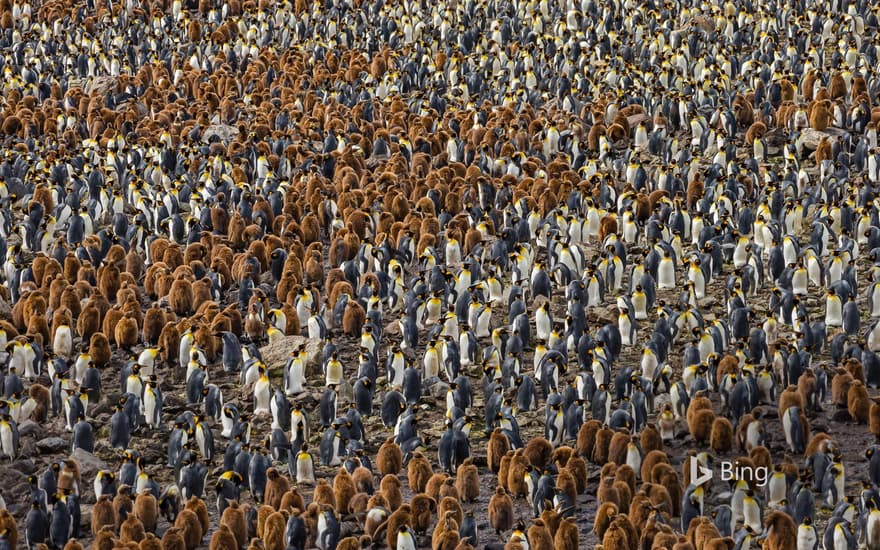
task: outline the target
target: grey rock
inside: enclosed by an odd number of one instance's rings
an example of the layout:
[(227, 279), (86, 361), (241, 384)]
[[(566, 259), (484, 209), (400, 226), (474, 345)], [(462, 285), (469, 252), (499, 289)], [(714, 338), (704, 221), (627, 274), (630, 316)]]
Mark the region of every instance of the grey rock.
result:
[(106, 463), (95, 455), (80, 448), (78, 448), (71, 454), (71, 458), (75, 459), (79, 464), (82, 478), (87, 479), (91, 479), (96, 475), (99, 470), (107, 469)]
[(354, 399), (353, 387), (348, 380), (343, 379), (339, 386), (337, 387), (338, 399), (342, 402), (352, 402)]
[(13, 463), (11, 467), (24, 474), (29, 475), (35, 473), (37, 470), (37, 466), (32, 460), (28, 459), (21, 459)]
[(445, 400), (447, 392), (449, 389), (449, 384), (446, 383), (439, 379), (438, 378), (435, 382), (427, 387), (429, 395), (436, 400)]
[(235, 139), (239, 134), (238, 128), (229, 125), (219, 124), (209, 126), (202, 132), (202, 141), (206, 143), (209, 142), (212, 137), (216, 136), (225, 143), (228, 143)]
[(53, 453), (61, 450), (67, 446), (67, 443), (63, 438), (57, 437), (48, 437), (37, 441), (36, 445), (38, 450), (42, 453)]
[(20, 457), (28, 458), (33, 457), (39, 454), (34, 440), (30, 438), (20, 441), (19, 454)]
[(805, 128), (801, 130), (801, 138), (803, 146), (807, 149), (812, 151), (817, 149), (819, 143), (823, 137), (828, 137), (832, 142), (837, 138), (841, 138), (848, 139), (849, 135), (848, 131), (832, 127), (830, 127), (823, 131), (815, 130), (811, 128)]
[(87, 81), (84, 86), (84, 91), (88, 96), (95, 92), (102, 96), (106, 95), (110, 93), (115, 93), (118, 89), (118, 82), (116, 78), (111, 76), (98, 76)]
[(20, 436), (31, 436), (37, 439), (41, 439), (43, 436), (45, 431), (41, 425), (31, 420), (23, 420), (18, 426)]
[(20, 483), (26, 482), (27, 474), (11, 467), (0, 468), (0, 486), (5, 487), (13, 487)]
[(644, 122), (649, 130), (652, 125), (652, 120), (650, 116), (644, 113), (639, 113), (632, 116), (627, 117), (627, 121), (630, 128), (636, 128), (640, 123)]
[(322, 342), (318, 339), (311, 339), (307, 337), (295, 335), (291, 335), (283, 338), (275, 342), (262, 347), (260, 350), (264, 362), (270, 370), (282, 368), (286, 365), (290, 353), (301, 345), (305, 344), (306, 355), (306, 376), (319, 371), (323, 347)]

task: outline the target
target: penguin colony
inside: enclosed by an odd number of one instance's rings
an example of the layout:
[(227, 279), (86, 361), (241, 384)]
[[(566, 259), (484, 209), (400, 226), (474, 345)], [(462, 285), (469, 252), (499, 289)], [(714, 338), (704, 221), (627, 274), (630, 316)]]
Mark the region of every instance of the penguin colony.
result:
[[(0, 2), (0, 135), (0, 245), (2, 381), (0, 457), (8, 468), (0, 510), (0, 548), (128, 549), (529, 549), (823, 550), (880, 549), (880, 285), (878, 8), (867, 1), (634, 2), (469, 0), (462, 2), (148, 1)], [(695, 484), (691, 464), (734, 475)], [(61, 434), (62, 448), (36, 445), (47, 434)]]

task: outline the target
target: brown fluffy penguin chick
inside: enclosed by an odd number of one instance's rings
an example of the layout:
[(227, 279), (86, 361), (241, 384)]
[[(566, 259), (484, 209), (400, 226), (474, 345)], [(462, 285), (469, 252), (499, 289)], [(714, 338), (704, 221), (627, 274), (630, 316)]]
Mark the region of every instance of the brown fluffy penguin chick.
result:
[(401, 470), (403, 463), (403, 454), (399, 446), (394, 442), (393, 438), (388, 438), (379, 448), (376, 461), (379, 472), (383, 476), (390, 474), (397, 475)]
[(144, 539), (140, 542), (138, 550), (162, 550), (162, 544), (160, 539), (156, 537), (153, 533), (147, 532)]
[(270, 467), (266, 473), (267, 478), (264, 493), (264, 503), (271, 506), (276, 509), (280, 509), (283, 496), (290, 489), (290, 481), (274, 467)]
[(385, 529), (386, 543), (389, 548), (396, 548), (399, 529), (404, 526), (409, 526), (412, 522), (410, 504), (403, 504), (390, 514), (385, 524)]
[(374, 492), (374, 480), (372, 472), (368, 469), (362, 466), (357, 466), (351, 476), (356, 492), (361, 493), (366, 493), (371, 496)]
[(598, 502), (603, 503), (609, 502), (614, 504), (620, 510), (620, 497), (616, 486), (615, 486), (613, 477), (608, 477), (601, 480), (597, 492), (597, 498)]
[(103, 368), (107, 366), (110, 360), (112, 353), (109, 341), (103, 332), (94, 332), (90, 338), (88, 353), (91, 357), (97, 368)]
[(369, 499), (371, 498), (369, 494), (365, 492), (357, 492), (349, 502), (347, 513), (359, 516), (363, 516), (368, 510)]
[(489, 501), (488, 510), (490, 524), (499, 536), (504, 532), (509, 530), (513, 527), (514, 517), (513, 503), (511, 498), (506, 492), (503, 487), (498, 486)]
[(710, 436), (710, 447), (713, 452), (721, 454), (729, 452), (733, 447), (733, 434), (734, 432), (732, 423), (727, 418), (721, 417), (716, 417), (712, 425)]
[(735, 547), (735, 540), (731, 537), (716, 537), (705, 542), (701, 550), (733, 550)]
[(237, 543), (238, 547), (243, 547), (248, 541), (248, 531), (247, 522), (243, 511), (238, 502), (233, 500), (229, 504), (224, 510), (220, 520), (221, 524), (227, 526), (234, 536)]
[(209, 545), (209, 550), (239, 550), (239, 545), (237, 539), (227, 525), (221, 523), (216, 531), (212, 534)]
[(605, 532), (619, 512), (617, 505), (612, 502), (603, 502), (597, 510), (594, 520), (593, 532), (601, 539), (603, 538)]
[(118, 347), (125, 350), (130, 350), (138, 344), (139, 331), (136, 319), (129, 315), (124, 315), (118, 322), (114, 329), (114, 335), (115, 341)]
[(443, 521), (446, 527), (442, 530), (438, 527), (432, 535), (432, 550), (455, 550), (460, 541), (459, 526), (451, 516), (447, 515)]
[(837, 368), (832, 379), (832, 386), (831, 390), (833, 403), (840, 408), (844, 408), (848, 406), (847, 399), (849, 389), (855, 379), (852, 375), (841, 368)]
[(419, 451), (414, 452), (407, 466), (407, 477), (410, 490), (416, 493), (424, 492), (426, 484), (433, 474), (432, 468), (429, 460)]
[(337, 546), (337, 550), (364, 550), (372, 546), (372, 539), (366, 535), (361, 535), (360, 537), (350, 536), (341, 540)]
[(602, 427), (604, 428), (599, 429), (595, 436), (595, 440), (591, 461), (596, 464), (604, 464), (608, 463), (610, 444), (615, 432), (609, 428)]
[(297, 486), (292, 486), (284, 495), (282, 498), (280, 509), (291, 511), (292, 509), (305, 510), (305, 505), (303, 497), (298, 491)]
[(51, 396), (49, 389), (44, 385), (37, 383), (33, 383), (28, 390), (28, 394), (37, 404), (31, 415), (31, 419), (39, 423), (44, 421), (47, 419), (48, 411), (50, 410)]
[(344, 334), (353, 337), (360, 337), (366, 318), (366, 313), (362, 306), (355, 300), (349, 300), (343, 313), (342, 326)]
[(768, 550), (790, 550), (793, 546), (792, 542), (797, 540), (797, 527), (791, 517), (784, 512), (778, 510), (774, 510), (765, 518), (764, 525), (764, 532), (768, 534), (764, 542), (764, 547)]
[(827, 136), (822, 136), (814, 153), (815, 161), (817, 165), (821, 165), (822, 162), (826, 160), (831, 160), (833, 156), (831, 144)]
[(801, 396), (805, 409), (806, 413), (812, 415), (820, 406), (816, 397), (818, 395), (817, 388), (817, 380), (814, 372), (812, 368), (807, 368), (800, 375), (797, 382), (797, 389)]
[(709, 441), (713, 424), (715, 420), (714, 412), (710, 409), (700, 409), (689, 415), (688, 426), (691, 434), (697, 444), (703, 445)]
[(480, 483), (477, 466), (473, 464), (469, 456), (457, 469), (455, 486), (459, 494), (459, 498), (464, 502), (475, 502), (479, 496), (480, 490)]
[(539, 517), (542, 520), (552, 536), (554, 536), (563, 516), (555, 510), (550, 508), (546, 508), (541, 513)]
[(556, 465), (563, 468), (574, 455), (574, 449), (568, 446), (563, 445), (557, 448), (553, 451), (552, 460)]
[(501, 428), (496, 427), (491, 434), (489, 440), (487, 447), (487, 461), (493, 474), (497, 474), (500, 468), (501, 460), (510, 449), (510, 445), (509, 441)]
[(532, 525), (528, 528), (527, 537), (530, 544), (530, 548), (534, 549), (553, 550), (553, 538), (548, 528), (541, 519), (532, 519)]
[(571, 472), (575, 480), (578, 494), (582, 494), (586, 490), (588, 482), (589, 472), (588, 466), (586, 460), (579, 456), (572, 456), (567, 462), (565, 467)]
[(412, 522), (411, 526), (416, 533), (422, 535), (426, 534), (428, 530), (434, 523), (434, 514), (437, 505), (436, 500), (424, 493), (420, 493), (413, 496), (410, 501), (410, 505), (412, 512)]
[(145, 531), (151, 533), (155, 533), (158, 522), (158, 509), (156, 497), (151, 494), (148, 489), (137, 496), (134, 503), (133, 513), (142, 523)]
[[(773, 461), (769, 451), (765, 446), (756, 446), (749, 453), (749, 458), (754, 462), (756, 466), (763, 466), (769, 471), (773, 469)], [(796, 477), (797, 473), (797, 468), (795, 468), (793, 472), (789, 472), (792, 474), (792, 478)]]
[(386, 501), (390, 510), (395, 510), (401, 506), (403, 499), (401, 488), (401, 483), (396, 474), (389, 474), (384, 476), (380, 482), (380, 490)]
[(823, 131), (828, 128), (833, 118), (832, 115), (831, 100), (821, 100), (813, 102), (812, 108), (809, 112), (809, 122), (812, 129), (819, 131)]
[(183, 536), (183, 531), (181, 527), (175, 525), (167, 529), (161, 538), (163, 550), (188, 550), (186, 546), (186, 542)]
[(104, 494), (95, 504), (92, 509), (91, 520), (91, 530), (94, 537), (106, 526), (108, 526), (115, 530), (117, 524), (115, 512), (109, 495)]
[(441, 489), (449, 477), (445, 472), (435, 472), (426, 484), (425, 493), (426, 494), (437, 501), (440, 494)]
[(704, 516), (700, 516), (691, 521), (685, 535), (688, 541), (692, 545), (696, 548), (702, 548), (705, 543), (709, 540), (720, 537), (720, 533), (710, 518)]
[(209, 531), (210, 527), (210, 517), (207, 510), (207, 507), (204, 501), (197, 497), (193, 496), (185, 503), (185, 508), (193, 511), (196, 515), (202, 528), (203, 535)]
[(870, 433), (874, 436), (877, 441), (880, 441), (880, 403), (875, 398), (871, 403), (869, 411), (869, 427)]
[(630, 494), (634, 494), (636, 489), (636, 481), (637, 475), (634, 469), (628, 464), (622, 464), (617, 469), (615, 473), (615, 480), (620, 481), (626, 484), (630, 490)]
[(125, 521), (122, 524), (120, 528), (120, 540), (125, 543), (132, 542), (140, 542), (145, 536), (144, 526), (138, 518), (133, 514), (129, 514)]
[(446, 517), (446, 513), (452, 513), (456, 521), (459, 525), (463, 522), (464, 513), (458, 498), (448, 497), (443, 497), (438, 505), (438, 517)]
[(264, 526), (262, 539), (264, 544), (267, 549), (271, 549), (276, 548), (281, 549), (285, 548), (285, 537), (287, 518), (284, 512), (275, 512), (267, 518)]
[(440, 487), (437, 498), (438, 501), (444, 498), (449, 497), (459, 500), (459, 496), (458, 491), (455, 486), (455, 482), (454, 478), (447, 477), (444, 482)]
[(602, 424), (596, 420), (589, 420), (582, 425), (578, 432), (576, 443), (576, 451), (578, 455), (588, 460), (592, 458), (595, 441), (596, 433), (602, 428)]
[(633, 437), (625, 430), (621, 429), (613, 434), (608, 449), (608, 462), (610, 463), (621, 464), (626, 463), (626, 457), (629, 444)]
[[(92, 545), (92, 550), (112, 550), (115, 545), (115, 536), (114, 527), (106, 525), (94, 535), (94, 539)], [(161, 547), (161, 541), (160, 543), (160, 549)]]
[[(629, 548), (633, 549), (637, 548), (639, 536), (637, 532), (627, 516), (624, 514), (619, 514), (614, 520), (603, 538), (603, 544), (605, 544), (605, 539), (607, 539), (610, 531), (612, 533), (618, 530), (623, 533), (625, 540), (628, 542)], [(614, 548), (613, 546), (605, 548)]]
[(351, 476), (345, 466), (342, 466), (334, 478), (333, 487), (335, 498), (335, 509), (339, 511), (347, 511), (351, 500), (357, 492)]
[(552, 461), (553, 448), (550, 442), (545, 437), (534, 437), (529, 440), (523, 451), (524, 455), (532, 466), (540, 470), (544, 469)]
[(459, 524), (455, 521), (454, 514), (448, 513), (443, 515), (432, 533), (431, 542), (432, 550), (438, 549), (445, 545), (451, 544), (448, 534), (454, 532), (457, 536), (459, 529)]
[(177, 517), (174, 524), (180, 531), (184, 544), (187, 550), (193, 550), (201, 545), (203, 534), (201, 523), (197, 515), (194, 511), (184, 508)]
[(860, 424), (865, 424), (869, 422), (870, 418), (870, 409), (872, 402), (869, 398), (867, 390), (864, 384), (859, 380), (854, 380), (847, 393), (848, 412), (854, 421)]
[(601, 218), (599, 230), (599, 241), (603, 242), (608, 235), (617, 234), (619, 230), (617, 215), (612, 213)]
[(526, 495), (528, 490), (524, 480), (524, 477), (531, 466), (526, 458), (523, 454), (523, 449), (517, 449), (511, 459), (507, 477), (507, 490), (515, 498)]
[(497, 475), (497, 483), (501, 486), (505, 488), (505, 490), (509, 490), (508, 482), (509, 472), (512, 460), (514, 456), (514, 451), (510, 450), (502, 457)]
[(640, 444), (643, 454), (655, 450), (663, 450), (662, 438), (659, 432), (653, 423), (648, 423), (642, 431), (640, 435)]
[(640, 470), (640, 476), (642, 480), (651, 480), (651, 473), (657, 464), (668, 464), (669, 460), (665, 452), (661, 451), (650, 451), (644, 455)]
[(336, 498), (331, 485), (325, 478), (318, 479), (318, 481), (313, 492), (312, 498), (312, 502), (321, 505), (328, 505), (335, 508), (336, 502)]
[(553, 541), (555, 550), (577, 550), (579, 547), (579, 533), (577, 525), (569, 519), (563, 518), (556, 530)]

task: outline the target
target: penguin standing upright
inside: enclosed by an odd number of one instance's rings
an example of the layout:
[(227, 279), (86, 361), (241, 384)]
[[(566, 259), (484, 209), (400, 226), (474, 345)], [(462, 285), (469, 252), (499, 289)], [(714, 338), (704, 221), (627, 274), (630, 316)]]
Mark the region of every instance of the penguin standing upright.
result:
[(618, 322), (618, 327), (621, 337), (621, 344), (624, 346), (632, 346), (637, 344), (637, 326), (635, 320), (627, 307), (619, 307)]
[(803, 415), (799, 407), (793, 406), (785, 410), (783, 414), (782, 422), (785, 438), (791, 452), (798, 454), (804, 452), (806, 443), (805, 440), (804, 427), (802, 421)]
[(669, 250), (666, 250), (658, 265), (657, 274), (657, 284), (660, 289), (674, 289), (676, 284), (675, 271), (675, 266)]
[(843, 326), (843, 308), (840, 297), (837, 294), (834, 287), (832, 287), (827, 290), (826, 297), (826, 307), (825, 322), (826, 326), (830, 327)]
[(254, 415), (271, 415), (271, 403), (272, 389), (265, 366), (261, 365), (258, 368), (259, 377), (253, 386), (254, 404)]
[(58, 494), (54, 505), (53, 505), (49, 529), (49, 534), (50, 546), (57, 548), (63, 548), (71, 537), (72, 531), (72, 518), (63, 494)]
[(845, 334), (852, 336), (856, 336), (859, 332), (861, 328), (860, 310), (854, 296), (850, 295), (843, 307), (842, 312), (842, 324)]
[(110, 423), (109, 441), (111, 446), (115, 448), (125, 449), (128, 448), (131, 437), (131, 428), (129, 419), (125, 413), (122, 406), (116, 405), (114, 414), (111, 416)]
[(295, 462), (295, 481), (300, 484), (315, 485), (314, 465), (312, 456), (308, 450), (308, 446), (304, 445), (296, 455)]
[(80, 415), (79, 419), (74, 427), (71, 443), (71, 452), (73, 452), (77, 449), (82, 449), (90, 453), (94, 453), (94, 435), (92, 427), (90, 423), (86, 421), (84, 416)]
[(805, 517), (798, 527), (796, 545), (796, 550), (817, 550), (818, 548), (819, 540), (815, 526), (814, 526), (810, 517)]
[(403, 524), (398, 527), (396, 550), (417, 550), (418, 546), (415, 534), (408, 525)]
[(558, 447), (562, 444), (564, 437), (564, 414), (561, 403), (557, 403), (550, 405), (547, 409), (547, 417), (545, 423), (545, 430), (544, 435), (554, 448)]

